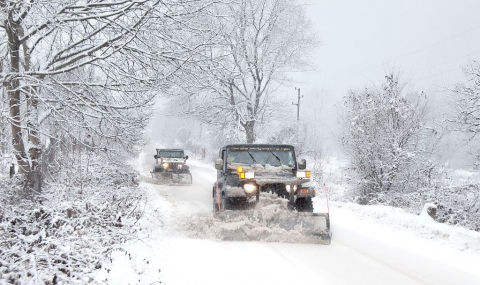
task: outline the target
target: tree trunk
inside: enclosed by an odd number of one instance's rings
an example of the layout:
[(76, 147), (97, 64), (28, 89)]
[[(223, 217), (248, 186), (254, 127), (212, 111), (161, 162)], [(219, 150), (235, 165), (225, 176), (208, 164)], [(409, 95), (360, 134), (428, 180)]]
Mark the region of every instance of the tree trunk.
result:
[[(21, 124), (22, 123), (20, 106), (21, 104), (21, 93), (19, 89), (20, 84), (19, 79), (16, 75), (11, 75), (6, 81), (6, 87), (9, 100), (12, 138), (12, 142), (15, 152), (16, 159), (19, 166), (19, 172), (22, 174), (28, 173), (30, 169), (23, 139)], [(20, 70), (20, 44), (16, 27), (16, 23), (12, 21), (9, 21), (6, 26), (6, 30), (8, 37), (10, 53), (10, 65), (12, 74), (18, 74)]]
[(246, 134), (246, 142), (249, 144), (254, 143), (256, 138), (255, 135), (254, 126), (255, 128), (255, 121), (251, 120), (253, 121), (248, 121), (244, 124), (241, 125), (244, 127)]
[[(25, 187), (27, 191), (33, 190), (39, 193), (41, 184), (40, 173), (38, 163), (41, 153), (38, 148), (39, 142), (38, 134), (35, 126), (29, 134), (29, 140), (33, 140), (31, 143), (33, 147), (29, 150), (29, 154), (27, 154), (22, 127), (23, 117), (22, 119), (21, 108), (22, 101), (20, 87), (20, 78), (16, 75), (20, 73), (20, 63), (21, 65), (20, 52), (21, 44), (18, 36), (22, 33), (20, 25), (16, 22), (10, 19), (6, 25), (6, 32), (8, 36), (10, 56), (11, 75), (6, 81), (7, 94), (9, 99), (12, 139), (12, 143), (15, 150), (15, 154), (19, 169), (19, 173), (25, 175)], [(36, 102), (30, 102), (28, 107), (36, 109)], [(31, 160), (35, 163), (33, 165), (29, 164)]]
[(27, 127), (29, 131), (28, 134), (28, 140), (30, 145), (30, 149), (28, 150), (31, 164), (30, 172), (28, 177), (27, 182), (30, 188), (36, 192), (40, 192), (41, 190), (42, 175), (41, 166), (41, 159), (42, 155), (41, 146), (40, 136), (38, 132), (39, 127), (38, 114), (38, 101), (36, 95), (36, 90), (32, 90), (32, 91), (29, 97), (26, 117)]

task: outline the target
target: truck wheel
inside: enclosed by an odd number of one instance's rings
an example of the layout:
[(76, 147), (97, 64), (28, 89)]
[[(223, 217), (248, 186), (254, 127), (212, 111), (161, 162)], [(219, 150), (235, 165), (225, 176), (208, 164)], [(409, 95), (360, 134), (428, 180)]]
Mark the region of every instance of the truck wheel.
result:
[(283, 198), (288, 198), (288, 193), (287, 193), (285, 185), (277, 185), (275, 188), (274, 192), (276, 193), (278, 197)]
[(313, 205), (312, 198), (310, 197), (304, 197), (300, 198), (297, 198), (295, 205), (298, 212), (313, 212)]
[(215, 187), (213, 187), (213, 198), (212, 202), (213, 206), (213, 216), (216, 217), (219, 210), (218, 207), (216, 194)]
[(227, 199), (225, 196), (222, 196), (221, 201), (221, 211), (222, 211), (226, 210), (230, 208), (229, 203), (228, 197)]

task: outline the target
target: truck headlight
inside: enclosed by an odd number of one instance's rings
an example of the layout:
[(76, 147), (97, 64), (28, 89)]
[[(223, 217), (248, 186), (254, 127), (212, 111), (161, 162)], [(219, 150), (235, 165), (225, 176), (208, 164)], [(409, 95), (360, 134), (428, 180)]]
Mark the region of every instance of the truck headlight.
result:
[(257, 190), (257, 186), (253, 184), (247, 183), (243, 185), (243, 187), (245, 191), (246, 192), (250, 194), (255, 192)]
[(310, 178), (310, 171), (297, 171), (296, 176), (298, 178)]
[(237, 172), (240, 179), (253, 179), (254, 177), (254, 172), (245, 172), (245, 170), (242, 166), (238, 166), (240, 167), (237, 167)]
[(255, 177), (254, 172), (245, 172), (245, 178), (248, 179), (253, 179)]
[(169, 164), (167, 163), (163, 163), (162, 166), (165, 170), (166, 169), (169, 167)]
[(297, 189), (297, 185), (292, 185), (294, 186), (288, 185), (285, 186), (286, 188), (287, 193), (291, 193), (292, 189), (293, 190), (293, 194)]

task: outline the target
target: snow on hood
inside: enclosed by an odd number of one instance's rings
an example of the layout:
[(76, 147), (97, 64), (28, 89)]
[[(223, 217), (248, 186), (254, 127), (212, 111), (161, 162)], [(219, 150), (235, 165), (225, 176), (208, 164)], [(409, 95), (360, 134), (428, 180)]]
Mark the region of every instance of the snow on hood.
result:
[(260, 164), (247, 165), (239, 163), (229, 163), (231, 164), (227, 164), (227, 168), (230, 169), (237, 169), (237, 167), (242, 166), (245, 170), (264, 171), (273, 171), (292, 170), (293, 168), (286, 165), (277, 166), (273, 166), (269, 164), (262, 165)]

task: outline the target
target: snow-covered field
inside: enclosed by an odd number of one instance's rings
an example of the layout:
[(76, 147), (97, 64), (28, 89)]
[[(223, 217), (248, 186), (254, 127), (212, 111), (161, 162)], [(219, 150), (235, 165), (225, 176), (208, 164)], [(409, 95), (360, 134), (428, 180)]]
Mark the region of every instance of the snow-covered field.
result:
[[(123, 250), (113, 254), (112, 259), (103, 263), (103, 268), (96, 277), (96, 282), (109, 284), (312, 284), (480, 284), (480, 233), (460, 228), (437, 223), (425, 214), (413, 215), (396, 208), (375, 206), (364, 206), (348, 203), (330, 203), (331, 218), (333, 237), (331, 245), (310, 243), (296, 232), (283, 232), (284, 242), (270, 242), (261, 239), (272, 236), (271, 231), (265, 235), (265, 229), (247, 228), (256, 234), (244, 235), (250, 241), (226, 241), (220, 229), (233, 226), (212, 218), (211, 188), (217, 176), (214, 167), (191, 159), (189, 162), (193, 177), (193, 186), (163, 186), (143, 183), (149, 196), (141, 231), (137, 240), (126, 243)], [(139, 165), (143, 170), (143, 175), (148, 175), (149, 166), (141, 158)], [(316, 210), (326, 203), (320, 196), (314, 201)], [(251, 241), (252, 237), (259, 241)]]

